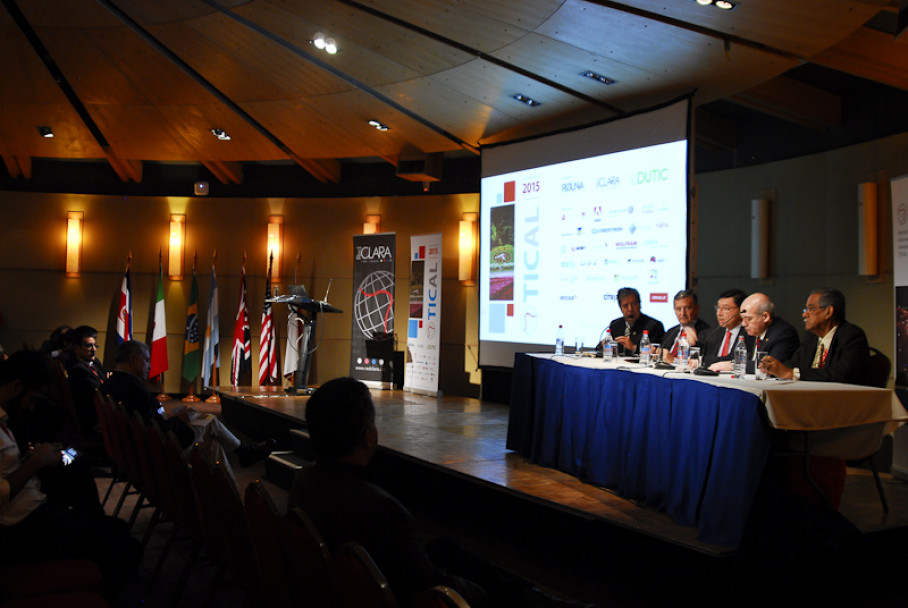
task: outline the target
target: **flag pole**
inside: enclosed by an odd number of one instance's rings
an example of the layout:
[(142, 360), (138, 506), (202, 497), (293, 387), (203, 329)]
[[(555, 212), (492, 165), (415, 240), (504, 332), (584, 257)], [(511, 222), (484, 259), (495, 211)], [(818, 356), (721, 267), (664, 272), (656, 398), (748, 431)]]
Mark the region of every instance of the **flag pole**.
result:
[[(161, 393), (156, 396), (157, 400), (162, 403), (171, 400), (171, 397), (166, 393), (164, 388), (165, 378), (165, 374), (163, 371), (159, 374), (161, 389)], [(159, 247), (159, 284), (162, 285), (163, 277), (162, 271), (163, 265), (163, 255), (162, 248)], [(165, 338), (166, 340), (166, 333)]]
[[(212, 359), (212, 386), (216, 387), (219, 386), (219, 371), (218, 362), (219, 356), (216, 354)], [(205, 403), (214, 404), (219, 404), (220, 400), (218, 395), (213, 389), (211, 394), (205, 401)], [(212, 265), (215, 269), (216, 273), (217, 250), (215, 249), (212, 256)], [(220, 348), (218, 344), (218, 349)]]
[[(202, 400), (194, 394), (194, 389), (196, 381), (199, 379), (197, 375), (189, 384), (189, 394), (181, 400), (184, 402), (192, 403), (199, 402)], [(197, 259), (197, 250), (194, 249), (193, 262), (193, 278), (194, 284), (196, 279)]]

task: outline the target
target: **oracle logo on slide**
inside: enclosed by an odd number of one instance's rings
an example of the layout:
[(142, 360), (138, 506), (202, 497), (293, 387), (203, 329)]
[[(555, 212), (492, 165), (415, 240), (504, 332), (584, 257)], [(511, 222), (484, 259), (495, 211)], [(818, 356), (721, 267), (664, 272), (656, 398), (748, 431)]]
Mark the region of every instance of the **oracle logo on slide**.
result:
[(668, 293), (651, 293), (649, 299), (650, 303), (668, 303), (669, 299)]

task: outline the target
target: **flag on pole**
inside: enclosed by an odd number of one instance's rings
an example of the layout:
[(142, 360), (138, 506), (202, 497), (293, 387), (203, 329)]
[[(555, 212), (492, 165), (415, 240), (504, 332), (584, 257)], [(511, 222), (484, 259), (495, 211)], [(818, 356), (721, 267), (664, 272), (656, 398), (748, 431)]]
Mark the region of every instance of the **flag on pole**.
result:
[(239, 303), (235, 321), (233, 340), (231, 378), (233, 386), (237, 386), (243, 374), (251, 368), (251, 338), (248, 314), (246, 303), (245, 255), (241, 278), (241, 286)]
[(220, 366), (218, 345), (219, 341), (218, 298), (218, 291), (214, 261), (212, 264), (206, 332), (204, 346), (204, 356), (202, 372), (203, 385), (208, 386), (213, 378), (212, 373), (212, 368)]
[(130, 272), (131, 254), (128, 257), (126, 270), (121, 283), (116, 328), (118, 345), (125, 341), (133, 340), (132, 321), (132, 311), (131, 288)]
[(192, 384), (199, 375), (200, 369), (199, 343), (200, 341), (198, 315), (198, 286), (195, 265), (194, 263), (192, 282), (187, 310), (182, 371), (183, 379)]
[(271, 296), (271, 280), (273, 256), (269, 263), (265, 291), (265, 298), (262, 315), (260, 340), (259, 385), (263, 386), (272, 384), (278, 379), (276, 339), (272, 307), (272, 303), (268, 300)]
[(163, 283), (163, 270), (161, 256), (159, 256), (159, 277), (156, 300), (153, 312), (153, 326), (149, 377), (153, 379), (169, 369), (166, 340), (166, 325)]

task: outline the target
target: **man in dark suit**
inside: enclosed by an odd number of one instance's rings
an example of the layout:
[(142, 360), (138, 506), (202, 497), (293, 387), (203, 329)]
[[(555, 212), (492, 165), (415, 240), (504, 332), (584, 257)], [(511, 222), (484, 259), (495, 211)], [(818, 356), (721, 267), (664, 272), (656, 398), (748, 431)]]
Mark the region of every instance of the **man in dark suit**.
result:
[(812, 291), (801, 316), (809, 333), (805, 335), (798, 350), (787, 360), (783, 362), (773, 357), (764, 357), (763, 367), (770, 375), (782, 378), (862, 384), (867, 382), (866, 373), (869, 362), (869, 347), (865, 333), (861, 328), (845, 321), (845, 297), (839, 290), (832, 288), (823, 288)]
[(99, 424), (94, 403), (94, 394), (108, 375), (95, 355), (98, 347), (96, 342), (98, 331), (92, 327), (84, 325), (70, 331), (73, 357), (69, 360), (66, 371), (69, 386), (77, 419), (82, 433), (90, 441), (100, 440)]
[(717, 301), (716, 312), (718, 327), (708, 333), (701, 346), (702, 366), (714, 371), (731, 371), (734, 350), (738, 337), (743, 336), (748, 352), (752, 352), (754, 339), (743, 330), (741, 315), (741, 305), (747, 294), (739, 289), (730, 289), (721, 293)]
[(664, 327), (661, 322), (642, 313), (639, 293), (635, 288), (624, 287), (619, 290), (617, 296), (623, 316), (613, 320), (609, 327), (612, 336), (619, 345), (623, 354), (630, 355), (636, 353), (644, 331), (648, 331), (651, 344), (657, 345), (661, 343), (664, 335)]
[(704, 337), (710, 328), (709, 324), (699, 318), (699, 305), (696, 293), (691, 290), (682, 290), (675, 295), (673, 301), (673, 308), (679, 324), (669, 329), (662, 340), (661, 346), (663, 350), (662, 355), (664, 360), (671, 363), (677, 354), (676, 350), (681, 328), (684, 327), (684, 334), (690, 346), (697, 346), (700, 334)]
[(774, 315), (774, 303), (763, 293), (754, 293), (747, 297), (741, 305), (741, 312), (742, 324), (748, 335), (754, 338), (753, 348), (748, 353), (747, 373), (754, 373), (755, 353), (759, 351), (764, 352), (778, 360), (786, 362), (798, 348), (800, 341), (796, 330), (792, 325)]

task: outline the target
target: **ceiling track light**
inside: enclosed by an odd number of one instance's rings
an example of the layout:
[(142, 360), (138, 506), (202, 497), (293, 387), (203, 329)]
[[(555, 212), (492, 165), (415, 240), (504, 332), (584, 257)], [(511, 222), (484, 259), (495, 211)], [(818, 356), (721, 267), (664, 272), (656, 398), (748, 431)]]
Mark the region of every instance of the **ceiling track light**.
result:
[(54, 134), (52, 128), (48, 126), (38, 126), (37, 129), (42, 138), (53, 138)]
[(318, 32), (313, 37), (311, 43), (319, 50), (323, 50), (329, 54), (333, 55), (337, 53), (338, 50), (335, 38), (326, 37), (324, 33)]
[(536, 107), (541, 105), (541, 102), (535, 100), (527, 96), (518, 93), (513, 95), (512, 94), (512, 98), (525, 104), (531, 107)]
[(588, 70), (580, 74), (583, 76), (599, 82), (606, 85), (610, 85), (616, 83), (615, 80)]
[(390, 127), (374, 119), (368, 120), (369, 125), (382, 132), (388, 131)]
[(690, 0), (702, 6), (712, 6), (719, 9), (724, 10), (731, 10), (735, 9), (738, 5), (738, 3), (727, 0)]
[(211, 133), (215, 135), (219, 141), (230, 141), (231, 137), (222, 129), (216, 128), (211, 129)]

